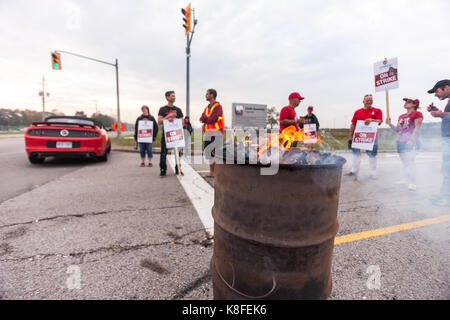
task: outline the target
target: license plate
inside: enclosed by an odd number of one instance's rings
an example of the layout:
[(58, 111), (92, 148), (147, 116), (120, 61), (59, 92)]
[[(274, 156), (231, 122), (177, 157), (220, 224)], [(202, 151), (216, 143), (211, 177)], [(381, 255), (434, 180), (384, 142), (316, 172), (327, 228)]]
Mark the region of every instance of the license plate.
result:
[(72, 148), (72, 142), (61, 141), (57, 141), (56, 144), (56, 148)]

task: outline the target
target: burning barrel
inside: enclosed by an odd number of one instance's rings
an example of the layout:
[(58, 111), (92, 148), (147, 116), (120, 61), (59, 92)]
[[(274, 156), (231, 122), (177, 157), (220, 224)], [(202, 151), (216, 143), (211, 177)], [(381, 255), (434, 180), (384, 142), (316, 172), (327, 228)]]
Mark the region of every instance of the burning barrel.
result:
[[(214, 250), (211, 262), (211, 269), (215, 299), (326, 299), (330, 295), (332, 284), (331, 269), (334, 238), (338, 230), (337, 212), (342, 171), (345, 159), (339, 156), (313, 151), (289, 151), (284, 154), (296, 161), (280, 165), (277, 175), (260, 175), (261, 165), (217, 164), (215, 171), (215, 200), (212, 212), (214, 220)], [(317, 160), (310, 164), (305, 159), (311, 155)]]

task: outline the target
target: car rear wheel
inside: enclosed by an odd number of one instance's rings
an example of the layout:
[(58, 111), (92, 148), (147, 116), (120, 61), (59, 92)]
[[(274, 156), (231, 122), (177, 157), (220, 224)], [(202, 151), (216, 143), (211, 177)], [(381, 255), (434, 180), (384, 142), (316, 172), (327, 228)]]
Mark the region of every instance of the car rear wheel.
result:
[(102, 162), (106, 162), (108, 159), (108, 155), (111, 149), (111, 147), (109, 144), (107, 148), (105, 151), (104, 155), (99, 157), (98, 156), (98, 161)]
[(36, 156), (29, 156), (29, 161), (33, 164), (40, 164), (44, 163), (45, 159), (46, 158), (40, 158)]

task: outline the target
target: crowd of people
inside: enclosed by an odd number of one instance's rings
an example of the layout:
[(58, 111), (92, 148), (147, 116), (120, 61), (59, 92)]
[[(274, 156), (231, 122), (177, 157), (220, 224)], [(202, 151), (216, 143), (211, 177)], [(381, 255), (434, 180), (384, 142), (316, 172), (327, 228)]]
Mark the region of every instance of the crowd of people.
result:
[[(420, 131), (424, 116), (420, 110), (420, 100), (415, 98), (404, 98), (404, 113), (399, 116), (395, 125), (388, 115), (385, 121), (388, 126), (397, 133), (397, 151), (404, 168), (408, 189), (412, 191), (416, 190), (416, 177), (415, 160), (417, 152), (420, 148)], [(191, 155), (191, 135), (193, 130), (189, 117), (184, 117), (182, 110), (174, 105), (176, 98), (174, 91), (167, 91), (165, 95), (168, 104), (159, 109), (157, 121), (151, 114), (147, 105), (141, 108), (142, 114), (137, 118), (134, 137), (140, 148), (141, 166), (145, 166), (145, 155), (147, 154), (148, 166), (152, 166), (152, 144), (138, 142), (138, 131), (139, 121), (146, 120), (153, 122), (153, 139), (157, 139), (158, 125), (162, 126), (160, 166), (160, 176), (166, 176), (167, 168), (166, 160), (168, 151), (165, 140), (163, 121), (167, 120), (171, 122), (175, 119), (181, 119), (183, 124), (185, 143), (186, 141), (185, 153)], [(443, 181), (440, 193), (432, 197), (432, 202), (437, 205), (450, 206), (450, 80), (445, 79), (437, 82), (427, 93), (433, 94), (440, 100), (449, 99), (444, 110), (440, 110), (431, 104), (426, 109), (432, 117), (442, 119), (441, 129), (442, 135), (442, 165)], [(349, 132), (348, 147), (353, 154), (351, 168), (347, 175), (358, 179), (362, 150), (353, 146), (353, 138), (358, 121), (363, 121), (366, 126), (375, 122), (379, 127), (383, 122), (383, 114), (382, 110), (373, 106), (373, 94), (366, 94), (362, 100), (363, 107), (354, 112)], [(202, 124), (202, 130), (205, 149), (217, 139), (223, 135), (225, 126), (223, 108), (217, 100), (217, 91), (209, 88), (204, 96), (208, 103), (199, 120)], [(298, 118), (296, 109), (304, 99), (298, 92), (293, 92), (288, 96), (289, 104), (281, 109), (279, 120), (280, 132), (291, 126), (300, 131), (306, 124), (315, 124), (317, 132), (319, 129), (319, 122), (317, 116), (313, 114), (314, 106), (308, 106), (306, 115)], [(378, 144), (378, 130), (372, 148), (365, 151), (369, 158), (370, 178), (376, 179)], [(209, 162), (209, 171), (204, 177), (214, 177), (214, 154), (213, 150), (205, 155)], [(296, 143), (292, 143), (290, 147), (296, 147)], [(176, 166), (176, 174), (178, 174), (178, 166)]]

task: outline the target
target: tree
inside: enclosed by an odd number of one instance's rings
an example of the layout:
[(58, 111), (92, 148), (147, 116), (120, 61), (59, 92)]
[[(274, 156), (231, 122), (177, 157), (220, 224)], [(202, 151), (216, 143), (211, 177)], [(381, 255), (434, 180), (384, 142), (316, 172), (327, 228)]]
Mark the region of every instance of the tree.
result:
[(91, 118), (95, 119), (103, 124), (103, 126), (108, 127), (112, 127), (112, 125), (115, 121), (115, 119), (105, 114), (99, 112), (97, 113), (92, 114)]
[(268, 108), (267, 112), (267, 116), (266, 121), (269, 126), (270, 124), (270, 129), (273, 129), (273, 125), (279, 124), (278, 123), (279, 115), (279, 112), (277, 112), (275, 107), (270, 107), (272, 108)]
[(87, 115), (83, 112), (85, 111), (76, 111), (75, 116), (80, 117), (88, 118), (87, 117)]

